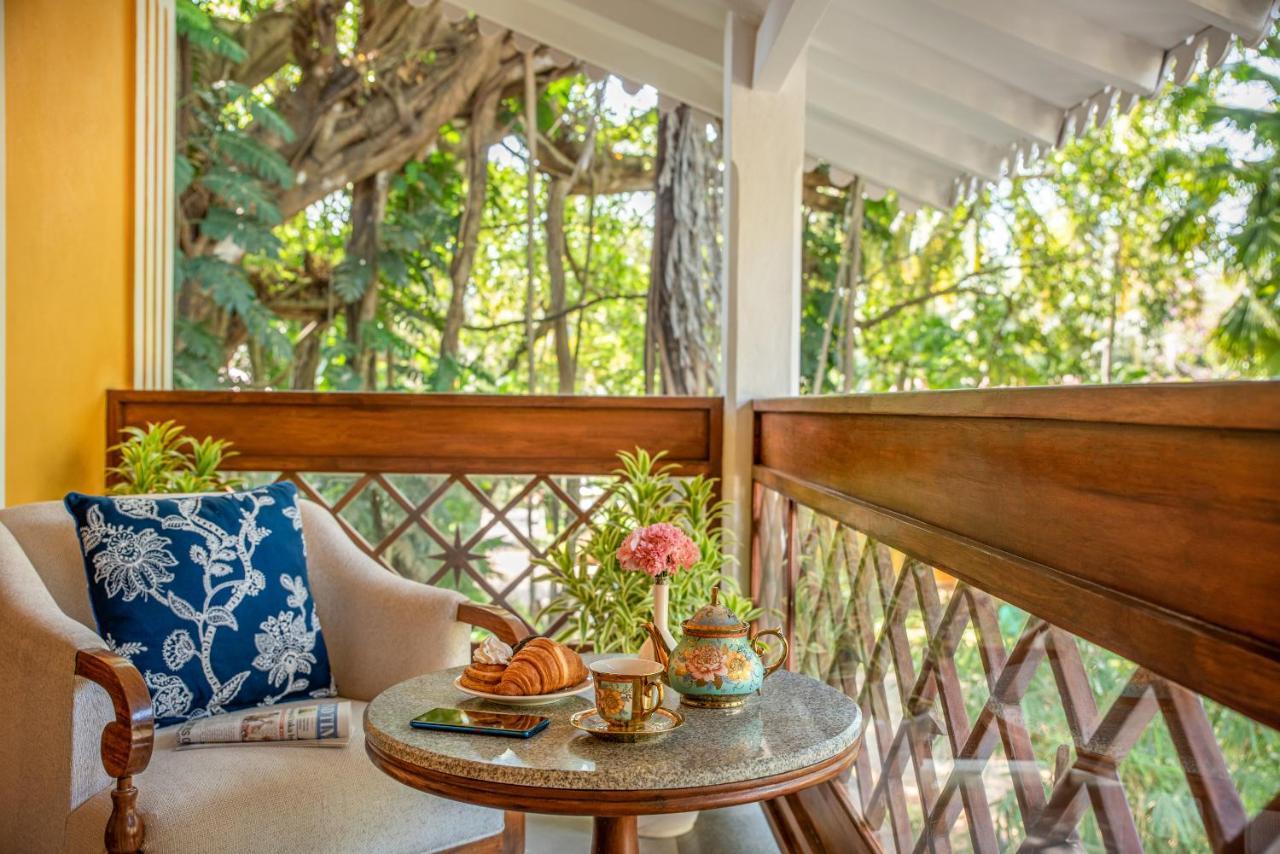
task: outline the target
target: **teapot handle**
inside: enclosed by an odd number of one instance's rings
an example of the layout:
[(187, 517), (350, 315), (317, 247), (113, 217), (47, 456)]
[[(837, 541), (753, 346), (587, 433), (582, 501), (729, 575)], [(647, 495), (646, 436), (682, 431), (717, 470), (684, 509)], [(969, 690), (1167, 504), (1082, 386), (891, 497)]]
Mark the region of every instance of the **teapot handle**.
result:
[(759, 639), (767, 635), (774, 635), (782, 642), (782, 651), (775, 662), (765, 667), (762, 678), (767, 677), (780, 668), (785, 662), (789, 655), (789, 643), (782, 629), (774, 628), (761, 631), (751, 636), (749, 642), (753, 650), (763, 659), (768, 650), (766, 646)]

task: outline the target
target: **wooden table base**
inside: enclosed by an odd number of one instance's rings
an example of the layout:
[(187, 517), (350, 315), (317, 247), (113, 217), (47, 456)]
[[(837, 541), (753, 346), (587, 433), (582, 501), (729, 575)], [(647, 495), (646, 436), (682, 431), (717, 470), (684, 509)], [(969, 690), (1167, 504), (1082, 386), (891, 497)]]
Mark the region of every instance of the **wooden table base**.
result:
[(632, 816), (593, 817), (592, 854), (638, 854), (639, 848), (637, 818)]
[(853, 804), (844, 782), (836, 779), (760, 803), (780, 849), (788, 854), (822, 854), (833, 851), (849, 852), (853, 854), (882, 854), (883, 850), (877, 838)]

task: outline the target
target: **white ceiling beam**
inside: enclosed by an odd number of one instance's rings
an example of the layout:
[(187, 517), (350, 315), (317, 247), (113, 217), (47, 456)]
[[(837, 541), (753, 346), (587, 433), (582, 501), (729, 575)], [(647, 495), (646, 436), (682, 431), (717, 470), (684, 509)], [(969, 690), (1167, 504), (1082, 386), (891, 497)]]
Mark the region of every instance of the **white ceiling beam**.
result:
[(723, 27), (709, 25), (704, 21), (681, 14), (671, 9), (655, 9), (651, 4), (637, 3), (632, 0), (564, 0), (556, 5), (576, 15), (585, 15), (603, 23), (622, 27), (668, 45), (672, 48), (719, 67), (723, 63)]
[(719, 70), (699, 61), (689, 65), (682, 64), (671, 55), (670, 49), (655, 39), (620, 28), (609, 28), (589, 20), (588, 16), (572, 13), (554, 3), (540, 0), (455, 0), (456, 4), (488, 20), (627, 79), (653, 86), (662, 92), (713, 116), (719, 116), (722, 109), (722, 82)]
[(1107, 84), (1135, 93), (1152, 93), (1158, 81), (1165, 50), (1113, 28), (1106, 27), (1070, 10), (1066, 5), (1042, 0), (1011, 2), (1007, 0), (929, 0), (934, 5), (969, 19), (992, 31), (1030, 47), (1061, 67), (1092, 76)]
[(1057, 141), (1063, 118), (1062, 108), (1004, 81), (873, 22), (848, 13), (844, 8), (832, 7), (808, 52), (809, 68), (820, 67), (828, 73), (854, 79), (866, 86), (876, 85), (886, 97), (908, 97), (928, 109), (968, 114), (972, 124), (985, 125), (988, 133), (1006, 132), (1013, 138), (1028, 138), (1046, 145)]
[(810, 109), (806, 122), (806, 150), (812, 155), (834, 167), (862, 176), (876, 183), (896, 190), (914, 201), (942, 209), (952, 205), (955, 175), (940, 169), (929, 161), (865, 135), (859, 131), (833, 123), (829, 118)]
[(862, 89), (810, 65), (806, 89), (810, 104), (830, 114), (842, 124), (860, 128), (875, 136), (881, 136), (917, 152), (944, 167), (961, 171), (993, 181), (999, 179), (1001, 166), (1009, 151), (1008, 146), (998, 146), (976, 138), (927, 114), (914, 112), (903, 102), (890, 100)]
[(1275, 6), (1274, 0), (1174, 0), (1175, 4), (1200, 21), (1235, 34), (1250, 42), (1265, 34), (1271, 26), (1272, 11)]
[(763, 19), (756, 31), (752, 88), (768, 91), (779, 92), (784, 82), (803, 54), (828, 5), (829, 0), (770, 0)]

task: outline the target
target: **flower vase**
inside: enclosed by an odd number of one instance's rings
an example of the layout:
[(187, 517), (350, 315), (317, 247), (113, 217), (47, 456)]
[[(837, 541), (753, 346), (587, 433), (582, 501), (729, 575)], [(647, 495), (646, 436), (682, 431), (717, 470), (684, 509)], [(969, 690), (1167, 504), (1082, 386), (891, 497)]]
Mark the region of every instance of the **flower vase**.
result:
[[(690, 832), (694, 826), (698, 816), (697, 812), (645, 815), (638, 817), (638, 835), (645, 838), (674, 838)], [(653, 606), (652, 619), (667, 647), (668, 651), (674, 650), (676, 641), (669, 629), (669, 613), (668, 584), (664, 581), (658, 581), (653, 584)], [(643, 658), (657, 660), (652, 641), (647, 639), (637, 655)]]
[[(674, 649), (677, 642), (669, 630), (668, 598), (669, 588), (665, 581), (654, 582), (653, 589), (653, 601), (652, 620), (666, 644), (668, 652)], [(657, 661), (658, 657), (655, 651), (651, 640), (646, 639), (639, 652), (639, 657)]]

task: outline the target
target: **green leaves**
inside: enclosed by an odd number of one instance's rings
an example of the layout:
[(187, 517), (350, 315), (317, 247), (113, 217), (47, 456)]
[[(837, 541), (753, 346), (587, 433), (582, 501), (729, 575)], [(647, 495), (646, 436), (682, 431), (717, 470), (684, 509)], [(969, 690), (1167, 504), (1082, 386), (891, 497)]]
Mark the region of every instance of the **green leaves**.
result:
[(194, 46), (211, 54), (222, 57), (234, 63), (243, 62), (247, 57), (247, 53), (242, 46), (230, 36), (218, 28), (211, 17), (199, 6), (191, 0), (179, 0), (175, 5), (177, 34)]
[(259, 177), (286, 189), (292, 186), (294, 178), (292, 170), (281, 155), (247, 134), (237, 131), (222, 131), (214, 135), (214, 147), (233, 161), (248, 169)]
[(248, 315), (257, 302), (255, 293), (244, 272), (239, 266), (213, 256), (206, 255), (188, 259), (183, 265), (186, 277), (204, 287), (215, 303), (220, 307), (242, 315)]
[(259, 183), (252, 177), (223, 166), (215, 166), (202, 176), (201, 181), (208, 190), (223, 200), (240, 215), (249, 214), (255, 216), (265, 224), (274, 226), (281, 223), (282, 217), (272, 198), (265, 193)]
[(172, 421), (148, 423), (146, 428), (126, 427), (121, 432), (127, 439), (109, 449), (120, 456), (120, 464), (107, 470), (113, 483), (109, 491), (113, 494), (148, 494), (221, 491), (239, 488), (241, 480), (221, 474), (218, 469), (227, 458), (234, 455), (229, 442), (208, 437), (200, 441), (185, 435), (185, 428)]
[(549, 553), (547, 559), (536, 562), (548, 572), (535, 580), (553, 582), (558, 590), (535, 621), (546, 625), (567, 614), (572, 617), (559, 639), (592, 644), (597, 651), (634, 652), (644, 640), (643, 622), (652, 616), (652, 580), (645, 574), (621, 569), (615, 555), (625, 536), (640, 527), (664, 521), (682, 528), (698, 546), (701, 559), (689, 570), (676, 573), (669, 580), (669, 610), (674, 634), (679, 634), (679, 622), (710, 600), (711, 587), (720, 584), (724, 602), (744, 620), (752, 620), (762, 612), (738, 593), (734, 578), (723, 573), (725, 566), (722, 520), (727, 505), (715, 499), (715, 480), (702, 477), (676, 479), (674, 465), (660, 463), (664, 453), (653, 455), (638, 447), (634, 453), (620, 452), (619, 478), (598, 516), (593, 521), (589, 539), (575, 548), (571, 541)]
[(189, 187), (195, 176), (195, 168), (190, 161), (185, 155), (178, 153), (175, 157), (175, 192), (179, 197)]
[(281, 242), (270, 230), (252, 219), (220, 206), (216, 206), (209, 209), (200, 225), (201, 233), (214, 240), (231, 239), (244, 251), (274, 258), (278, 256)]
[(286, 143), (292, 143), (295, 139), (295, 133), (287, 121), (268, 105), (258, 100), (253, 100), (250, 105), (250, 111), (253, 118), (267, 133), (276, 135)]
[(334, 293), (346, 303), (352, 303), (358, 300), (364, 293), (369, 284), (372, 277), (372, 271), (368, 263), (364, 258), (348, 257), (336, 266), (332, 273), (331, 282)]

